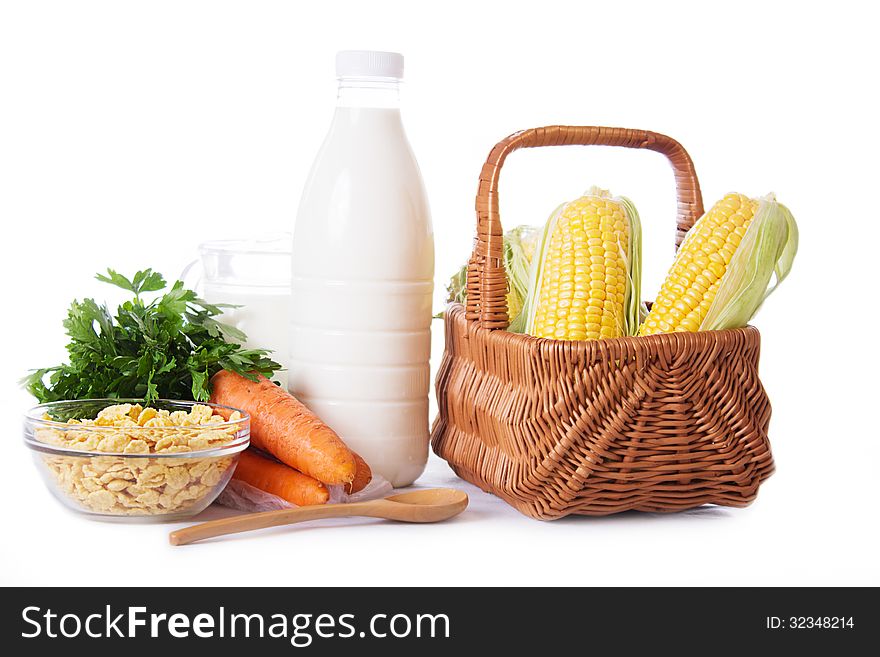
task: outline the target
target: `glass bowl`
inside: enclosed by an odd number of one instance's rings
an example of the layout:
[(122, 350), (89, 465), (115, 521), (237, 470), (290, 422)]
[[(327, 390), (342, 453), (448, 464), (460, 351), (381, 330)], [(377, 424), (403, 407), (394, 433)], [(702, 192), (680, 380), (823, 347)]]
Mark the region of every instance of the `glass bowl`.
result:
[[(90, 399), (42, 404), (31, 409), (24, 418), (24, 439), (49, 490), (67, 508), (96, 519), (109, 520), (171, 521), (195, 515), (212, 503), (230, 480), (241, 453), (249, 445), (250, 423), (248, 413), (221, 405), (184, 401), (158, 400), (147, 405), (137, 400), (117, 399)], [(114, 410), (106, 413), (102, 423), (116, 419), (126, 426), (70, 423), (69, 420), (95, 419), (100, 412), (112, 406)], [(161, 417), (153, 418), (146, 405), (159, 412)], [(207, 420), (211, 415), (221, 415), (224, 419)], [(162, 425), (169, 422), (190, 422), (186, 424)]]

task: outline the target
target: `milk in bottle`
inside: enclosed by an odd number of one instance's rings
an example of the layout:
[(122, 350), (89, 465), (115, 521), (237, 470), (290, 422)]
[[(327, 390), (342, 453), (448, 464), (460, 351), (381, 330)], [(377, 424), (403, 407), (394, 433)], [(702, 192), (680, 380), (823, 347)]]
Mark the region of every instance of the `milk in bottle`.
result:
[(399, 109), (398, 86), (403, 74), (403, 57), (395, 52), (345, 51), (337, 54), (338, 102), (330, 129), (312, 167), (299, 207), (293, 241), (290, 324), (289, 390), (328, 424), (381, 475), (397, 487), (411, 484), (421, 473), (427, 460), (430, 332), (434, 266), (433, 233), (428, 206), (419, 168), (404, 132)]

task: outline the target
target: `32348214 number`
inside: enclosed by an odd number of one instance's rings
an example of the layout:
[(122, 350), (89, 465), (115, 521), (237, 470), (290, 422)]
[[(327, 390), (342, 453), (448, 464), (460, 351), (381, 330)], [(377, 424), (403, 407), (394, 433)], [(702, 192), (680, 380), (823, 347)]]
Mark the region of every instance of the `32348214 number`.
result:
[(768, 616), (766, 619), (766, 625), (767, 629), (854, 629), (854, 617), (849, 617), (821, 616), (817, 617), (795, 616), (784, 618), (776, 616)]

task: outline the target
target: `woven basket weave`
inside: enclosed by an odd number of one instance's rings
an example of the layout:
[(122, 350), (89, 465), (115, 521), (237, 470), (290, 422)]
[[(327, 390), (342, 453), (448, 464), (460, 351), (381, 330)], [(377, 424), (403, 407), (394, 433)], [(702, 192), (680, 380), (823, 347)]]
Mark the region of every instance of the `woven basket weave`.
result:
[(548, 520), (571, 514), (604, 515), (630, 510), (670, 512), (708, 504), (744, 506), (754, 500), (759, 484), (774, 471), (767, 433), (771, 407), (758, 376), (760, 336), (754, 327), (731, 330), (667, 334), (594, 341), (556, 341), (507, 332), (507, 281), (503, 263), (503, 232), (499, 218), (498, 177), (506, 156), (518, 148), (572, 144), (620, 146), (653, 150), (664, 154), (672, 164), (677, 186), (678, 212), (676, 246), (702, 212), (701, 194), (691, 159), (680, 144), (666, 136), (646, 131), (611, 128), (554, 126), (515, 133), (495, 146), (482, 170), (477, 198), (477, 236), (468, 269), (467, 309), (456, 303), (447, 308), (445, 352), (436, 383), (439, 413), (432, 430), (432, 447), (460, 477), (498, 496), (528, 516)]

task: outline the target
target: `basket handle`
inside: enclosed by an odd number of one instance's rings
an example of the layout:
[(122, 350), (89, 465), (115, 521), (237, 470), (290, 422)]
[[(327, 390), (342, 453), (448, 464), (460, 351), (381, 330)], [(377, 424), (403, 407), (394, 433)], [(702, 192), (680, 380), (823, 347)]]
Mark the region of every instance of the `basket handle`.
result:
[(672, 166), (676, 182), (678, 214), (677, 219), (676, 248), (680, 245), (686, 232), (703, 213), (701, 192), (692, 160), (680, 143), (665, 135), (644, 130), (583, 126), (549, 126), (521, 131), (508, 136), (493, 148), (482, 168), (476, 201), (477, 233), (472, 256), (468, 265), (466, 318), (477, 321), (480, 327), (490, 329), (505, 329), (508, 324), (506, 295), (508, 286), (503, 260), (503, 233), (499, 213), (498, 183), (501, 167), (509, 154), (520, 148), (567, 145), (601, 145), (652, 150), (665, 155)]

